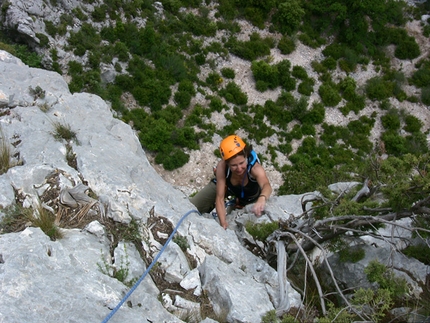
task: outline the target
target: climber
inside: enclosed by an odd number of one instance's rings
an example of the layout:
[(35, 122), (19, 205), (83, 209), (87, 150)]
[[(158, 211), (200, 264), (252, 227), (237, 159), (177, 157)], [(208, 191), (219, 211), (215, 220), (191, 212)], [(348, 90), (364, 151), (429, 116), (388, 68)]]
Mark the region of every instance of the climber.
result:
[(265, 209), (266, 203), (272, 192), (271, 186), (265, 171), (251, 146), (247, 146), (239, 136), (235, 135), (231, 135), (222, 140), (219, 147), (222, 159), (218, 163), (214, 172), (216, 177), (211, 180), (203, 189), (189, 200), (195, 205), (200, 213), (208, 213), (215, 207), (221, 226), (225, 229), (228, 227), (226, 219), (227, 211), (225, 200), (228, 196), (235, 196), (235, 208), (241, 208), (248, 204), (255, 203), (252, 209), (257, 217), (261, 216)]

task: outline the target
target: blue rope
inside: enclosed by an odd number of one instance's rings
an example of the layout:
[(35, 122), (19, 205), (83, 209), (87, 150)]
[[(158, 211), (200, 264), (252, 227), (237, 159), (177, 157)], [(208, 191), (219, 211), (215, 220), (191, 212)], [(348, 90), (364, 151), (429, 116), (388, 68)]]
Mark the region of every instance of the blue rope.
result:
[(105, 323), (109, 321), (112, 317), (119, 309), (125, 302), (143, 280), (149, 272), (151, 269), (157, 262), (159, 258), (166, 248), (172, 239), (174, 235), (184, 219), (190, 214), (193, 212), (200, 214), (197, 210), (190, 210), (182, 216), (175, 228), (160, 251), (147, 269), (139, 279), (133, 286), (130, 290), (118, 304), (102, 322), (103, 323)]

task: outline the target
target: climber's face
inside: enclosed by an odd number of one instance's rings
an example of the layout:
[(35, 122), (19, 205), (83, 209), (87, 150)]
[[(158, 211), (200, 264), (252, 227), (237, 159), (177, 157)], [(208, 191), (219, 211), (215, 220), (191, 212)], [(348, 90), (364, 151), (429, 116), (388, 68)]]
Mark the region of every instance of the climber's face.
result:
[(231, 170), (234, 174), (239, 175), (239, 176), (244, 174), (246, 172), (247, 164), (247, 158), (244, 157), (246, 156), (241, 155), (237, 155), (229, 160), (228, 163)]

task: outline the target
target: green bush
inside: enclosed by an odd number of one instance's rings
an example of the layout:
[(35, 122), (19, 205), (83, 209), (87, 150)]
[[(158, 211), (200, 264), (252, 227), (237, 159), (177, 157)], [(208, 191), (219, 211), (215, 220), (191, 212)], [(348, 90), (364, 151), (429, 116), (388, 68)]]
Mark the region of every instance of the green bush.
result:
[(314, 102), (311, 109), (307, 112), (306, 113), (301, 120), (304, 124), (308, 124), (315, 125), (320, 124), (324, 121), (325, 115), (325, 109), (323, 104)]
[(309, 96), (313, 93), (314, 89), (315, 82), (313, 79), (309, 78), (301, 82), (298, 86), (298, 92), (303, 95)]
[(55, 37), (57, 33), (57, 29), (53, 22), (48, 20), (44, 20), (45, 27), (45, 31), (52, 37)]
[(410, 60), (416, 58), (421, 54), (419, 46), (416, 41), (415, 38), (409, 36), (405, 38), (404, 37), (396, 47), (395, 52), (395, 57), (403, 60), (410, 59)]
[(206, 77), (206, 82), (209, 86), (216, 87), (220, 86), (222, 84), (223, 80), (223, 78), (218, 73), (214, 72), (210, 72), (208, 75), (207, 79)]
[(226, 87), (219, 92), (227, 101), (238, 105), (243, 105), (247, 103), (248, 99), (247, 95), (243, 92), (237, 84), (233, 82), (229, 82)]
[(420, 245), (416, 246), (411, 245), (402, 250), (402, 254), (403, 253), (409, 257), (410, 257), (414, 258), (427, 265), (428, 267), (430, 264), (430, 251), (428, 246), (423, 244), (424, 245)]
[(408, 289), (407, 283), (404, 278), (396, 277), (392, 271), (388, 269), (385, 265), (380, 263), (376, 260), (372, 260), (369, 264), (364, 270), (370, 282), (375, 282), (379, 284), (380, 288), (388, 290), (394, 298), (400, 298), (404, 296)]
[(425, 87), (430, 86), (430, 68), (426, 65), (420, 68), (414, 72), (409, 82), (418, 87)]
[[(251, 65), (251, 70), (253, 75), (256, 82), (262, 81), (268, 88), (272, 89), (276, 88), (279, 84), (278, 76), (279, 76), (278, 70), (276, 65), (271, 65), (264, 61), (253, 61)], [(261, 82), (260, 85), (261, 88)]]
[(332, 57), (326, 57), (321, 63), (324, 67), (330, 70), (332, 70), (336, 69), (337, 65), (337, 60)]
[(361, 260), (365, 257), (365, 253), (364, 249), (360, 248), (354, 248), (348, 247), (342, 249), (338, 251), (340, 263), (341, 262), (350, 262), (355, 263)]
[(106, 12), (110, 11), (109, 10), (109, 7), (105, 4), (100, 5), (102, 6), (95, 7), (91, 14), (92, 17), (95, 22), (102, 22), (106, 20)]
[(387, 99), (392, 95), (394, 86), (392, 82), (388, 81), (385, 81), (383, 78), (379, 77), (374, 77), (366, 81), (365, 90), (367, 95), (369, 99), (373, 100), (377, 100), (381, 101)]
[(418, 133), (420, 132), (423, 125), (423, 122), (419, 119), (416, 117), (412, 115), (406, 115), (404, 119), (405, 123), (404, 130), (410, 133)]
[(226, 44), (232, 53), (246, 60), (253, 61), (261, 57), (265, 56), (270, 55), (270, 49), (275, 46), (275, 42), (271, 37), (262, 39), (259, 33), (254, 32), (250, 36), (250, 40), (245, 42), (239, 41), (235, 38), (230, 38)]
[(260, 241), (265, 241), (269, 235), (279, 228), (279, 226), (278, 222), (256, 223), (248, 222), (244, 225), (248, 233), (256, 239)]
[(387, 131), (382, 134), (381, 137), (385, 145), (386, 152), (389, 154), (396, 156), (400, 156), (406, 153), (408, 150), (406, 146), (406, 139), (400, 135), (395, 132)]
[(286, 91), (291, 91), (295, 89), (296, 87), (296, 81), (292, 76), (290, 71), (291, 67), (291, 62), (288, 60), (284, 60), (275, 65), (276, 66), (278, 71), (279, 85)]
[(430, 106), (430, 86), (426, 86), (428, 87), (423, 87), (421, 90), (421, 100), (425, 105)]
[(229, 68), (222, 68), (221, 71), (222, 76), (229, 79), (234, 79), (235, 77), (235, 73), (233, 69)]
[(294, 39), (284, 34), (278, 43), (277, 47), (283, 55), (287, 55), (291, 53), (296, 49), (296, 45)]
[(341, 97), (338, 90), (337, 89), (335, 84), (331, 82), (324, 82), (319, 88), (318, 92), (321, 98), (321, 99), (326, 106), (334, 107), (335, 106), (341, 101)]
[(306, 70), (301, 66), (295, 65), (292, 69), (292, 76), (301, 80), (306, 80), (308, 77)]
[(224, 106), (223, 102), (222, 101), (219, 97), (213, 97), (210, 102), (209, 105), (209, 106), (211, 109), (211, 111), (215, 111), (220, 112), (223, 110)]
[(339, 82), (339, 88), (341, 92), (343, 97), (347, 100), (352, 100), (354, 97), (356, 93), (355, 91), (356, 89), (356, 82), (353, 78), (349, 77), (346, 77)]
[(215, 22), (211, 21), (208, 17), (204, 17), (192, 14), (193, 13), (188, 13), (183, 16), (182, 19), (186, 31), (192, 32), (195, 36), (199, 36), (214, 37), (217, 30), (217, 26)]
[(393, 109), (394, 110), (389, 110), (387, 114), (383, 115), (381, 118), (381, 122), (384, 128), (389, 131), (396, 131), (400, 129), (400, 124), (401, 124), (399, 115), (398, 115), (397, 111)]
[(189, 161), (189, 155), (185, 153), (182, 149), (176, 148), (175, 148), (170, 152), (161, 152), (157, 154), (155, 158), (155, 162), (163, 165), (164, 169), (169, 170), (173, 170), (183, 166), (184, 165)]

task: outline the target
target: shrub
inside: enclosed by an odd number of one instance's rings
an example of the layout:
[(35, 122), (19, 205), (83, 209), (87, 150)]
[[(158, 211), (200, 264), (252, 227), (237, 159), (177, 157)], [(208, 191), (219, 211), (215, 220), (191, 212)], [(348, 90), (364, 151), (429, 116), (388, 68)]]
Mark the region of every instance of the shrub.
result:
[(320, 87), (318, 91), (324, 104), (327, 106), (335, 107), (341, 100), (341, 97), (334, 83), (330, 82), (324, 82)]
[(206, 77), (206, 82), (209, 86), (213, 86), (217, 87), (221, 85), (223, 81), (223, 78), (219, 74), (215, 72), (211, 72), (210, 74), (209, 72), (207, 79)]
[(354, 248), (348, 247), (342, 249), (338, 251), (340, 263), (341, 262), (350, 262), (355, 263), (361, 260), (365, 257), (365, 253), (364, 249), (360, 248)]
[(235, 83), (233, 82), (229, 82), (225, 88), (220, 91), (220, 94), (229, 102), (239, 105), (243, 105), (247, 103), (248, 99), (247, 94), (241, 91), (240, 87)]
[(425, 87), (430, 86), (430, 68), (424, 66), (415, 71), (410, 80), (410, 82), (418, 87)]
[(370, 282), (375, 282), (379, 284), (380, 288), (388, 290), (393, 297), (398, 298), (402, 297), (407, 291), (407, 281), (403, 278), (396, 277), (393, 272), (388, 269), (385, 265), (380, 263), (376, 260), (372, 260), (369, 264), (364, 270)]
[(430, 106), (430, 86), (428, 86), (421, 89), (421, 100), (425, 105)]
[(185, 153), (182, 149), (176, 148), (175, 148), (170, 152), (161, 152), (157, 154), (155, 158), (155, 162), (163, 165), (164, 169), (169, 170), (173, 170), (183, 166), (184, 165), (189, 161), (189, 155)]
[(407, 38), (403, 38), (397, 46), (395, 50), (395, 57), (401, 59), (405, 60), (406, 59), (412, 59), (417, 58), (420, 54), (420, 50), (419, 46), (416, 41), (415, 38), (411, 37), (405, 37)]
[(281, 53), (285, 55), (287, 55), (291, 53), (296, 49), (296, 45), (294, 39), (286, 35), (284, 35), (279, 41), (277, 46)]
[(269, 65), (267, 62), (263, 61), (253, 61), (251, 65), (251, 70), (253, 73), (254, 78), (256, 82), (261, 81), (265, 83), (265, 85), (271, 89), (275, 88), (279, 85), (278, 76), (279, 75), (278, 70), (276, 65)]
[(339, 82), (339, 88), (342, 93), (342, 96), (347, 100), (351, 100), (354, 98), (355, 94), (356, 86), (356, 82), (353, 78), (349, 77), (346, 77)]
[(383, 126), (386, 130), (392, 131), (396, 131), (400, 129), (400, 118), (395, 109), (388, 111), (389, 112), (381, 117), (381, 122)]
[(330, 70), (332, 70), (336, 69), (337, 65), (337, 60), (332, 57), (326, 57), (321, 63), (324, 67)]
[(302, 66), (294, 65), (292, 69), (292, 76), (293, 76), (299, 79), (304, 80), (308, 78), (308, 76), (306, 71)]
[(230, 50), (234, 54), (246, 60), (253, 61), (260, 57), (270, 55), (270, 49), (274, 47), (275, 43), (272, 38), (268, 38), (262, 39), (259, 33), (254, 32), (250, 36), (250, 40), (246, 42), (239, 41), (234, 38), (229, 39), (226, 45)]
[(387, 99), (392, 95), (393, 91), (393, 83), (388, 81), (383, 80), (381, 77), (374, 77), (366, 81), (365, 90), (367, 95), (369, 99), (374, 100), (379, 100), (381, 101)]
[(95, 22), (101, 22), (106, 20), (106, 11), (107, 13), (109, 9), (107, 5), (103, 4), (101, 6), (95, 7), (91, 14), (92, 17)]
[(418, 133), (420, 132), (423, 125), (423, 122), (419, 119), (416, 117), (412, 115), (406, 115), (404, 119), (405, 123), (404, 130), (410, 133)]
[(222, 76), (229, 79), (234, 79), (235, 75), (235, 73), (233, 69), (229, 68), (222, 68), (221, 71)]
[(265, 241), (269, 235), (279, 228), (279, 224), (277, 222), (257, 223), (248, 222), (244, 225), (248, 233), (256, 239), (260, 241)]
[(303, 95), (310, 96), (313, 92), (313, 87), (315, 84), (314, 80), (310, 78), (308, 78), (300, 83), (298, 87), (298, 92)]
[(291, 91), (295, 89), (296, 87), (296, 81), (291, 75), (290, 69), (291, 67), (291, 62), (288, 60), (284, 60), (275, 65), (276, 66), (278, 71), (279, 79), (279, 85), (286, 91)]
[(400, 135), (395, 132), (393, 132), (387, 131), (381, 135), (381, 139), (382, 139), (385, 145), (386, 152), (389, 154), (396, 156), (400, 156), (406, 153), (407, 151), (406, 143), (406, 139)]
[(315, 103), (314, 101), (312, 108), (305, 114), (301, 120), (304, 124), (310, 124), (315, 125), (320, 124), (324, 121), (325, 115), (325, 110), (324, 106), (320, 103)]
[(55, 37), (57, 33), (57, 29), (53, 22), (48, 20), (44, 20), (45, 27), (45, 31), (52, 37)]
[(45, 34), (41, 33), (36, 33), (36, 36), (39, 40), (39, 45), (43, 48), (47, 47), (47, 46), (49, 43), (49, 39)]
[(415, 246), (411, 245), (402, 250), (402, 254), (403, 253), (409, 257), (412, 257), (429, 266), (430, 264), (430, 258), (429, 247), (425, 245), (421, 245)]

